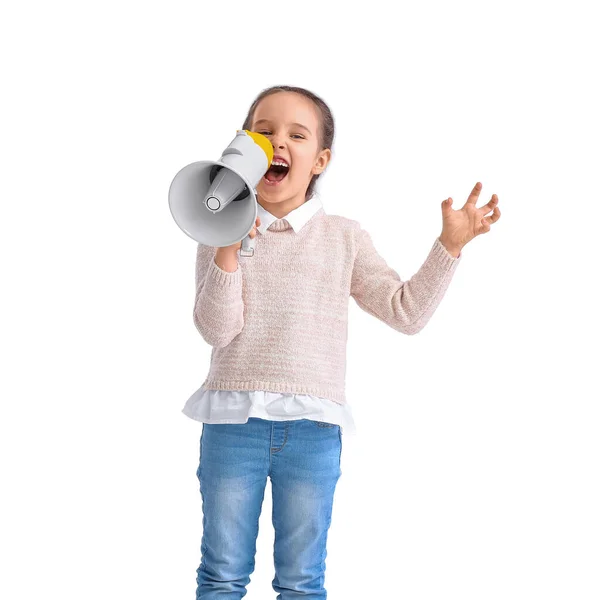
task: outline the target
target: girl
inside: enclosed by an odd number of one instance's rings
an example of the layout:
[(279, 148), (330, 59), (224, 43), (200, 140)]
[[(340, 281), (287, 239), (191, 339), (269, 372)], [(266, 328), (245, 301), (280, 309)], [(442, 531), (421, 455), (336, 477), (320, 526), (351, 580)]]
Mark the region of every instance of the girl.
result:
[(477, 183), (463, 208), (454, 212), (451, 197), (442, 203), (443, 226), (420, 270), (405, 283), (376, 251), (369, 235), (356, 220), (326, 214), (313, 188), (330, 161), (335, 125), (329, 106), (313, 93), (298, 87), (278, 86), (265, 89), (253, 102), (242, 128), (267, 136), (274, 149), (274, 162), (257, 187), (258, 216), (250, 237), (258, 236), (254, 257), (238, 256), (241, 241), (223, 249), (198, 245), (196, 264), (196, 296), (193, 315), (196, 328), (212, 349), (210, 371), (200, 389), (187, 400), (182, 413), (203, 423), (198, 471), (203, 510), (202, 560), (197, 572), (197, 600), (231, 600), (243, 598), (254, 567), (258, 525), (267, 479), (271, 479), (275, 577), (272, 582), (278, 600), (326, 599), (324, 583), (327, 534), (330, 525), (334, 490), (341, 473), (342, 430), (355, 429), (344, 393), (348, 307), (350, 295), (362, 309), (398, 331), (411, 336), (423, 328), (439, 304), (459, 262), (462, 247), (475, 236), (488, 231), (500, 216), (496, 194), (482, 209), (475, 206), (482, 186)]

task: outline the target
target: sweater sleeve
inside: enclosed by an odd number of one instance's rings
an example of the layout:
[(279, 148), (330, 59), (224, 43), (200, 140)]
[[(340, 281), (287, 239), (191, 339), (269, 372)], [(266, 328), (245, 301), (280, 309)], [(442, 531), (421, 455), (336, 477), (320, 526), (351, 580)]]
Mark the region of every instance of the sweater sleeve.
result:
[(351, 295), (360, 308), (382, 321), (397, 331), (410, 335), (417, 333), (425, 326), (441, 301), (462, 256), (453, 257), (437, 237), (421, 268), (408, 281), (402, 282), (397, 272), (387, 264), (383, 257), (376, 251), (370, 235), (355, 221), (356, 250), (351, 281)]
[(215, 262), (216, 248), (198, 243), (196, 265), (196, 294), (193, 312), (193, 320), (197, 329), (207, 343), (212, 346), (224, 347), (230, 343), (243, 328), (244, 324), (244, 307), (242, 295), (242, 270), (239, 262), (236, 272), (228, 272), (221, 269)]

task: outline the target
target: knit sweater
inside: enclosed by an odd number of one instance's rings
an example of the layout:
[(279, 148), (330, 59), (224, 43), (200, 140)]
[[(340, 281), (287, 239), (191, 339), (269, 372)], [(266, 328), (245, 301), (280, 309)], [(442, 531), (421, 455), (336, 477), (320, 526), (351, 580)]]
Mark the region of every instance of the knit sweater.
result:
[(198, 244), (196, 267), (196, 294), (193, 315), (195, 325), (205, 341), (212, 346), (210, 369), (202, 387), (211, 390), (260, 390), (317, 396), (346, 404), (345, 384), (349, 297), (353, 297), (359, 307), (399, 332), (413, 336), (425, 326), (441, 301), (462, 255), (453, 258), (437, 237), (421, 268), (407, 281), (403, 281), (376, 250), (368, 233), (357, 221), (338, 215), (327, 215), (322, 206), (296, 235), (286, 219), (275, 220), (262, 236), (257, 236), (254, 257), (243, 257), (237, 252), (238, 266), (235, 272), (225, 272), (214, 262), (216, 247)]
[[(183, 414), (194, 420), (210, 424), (246, 424), (251, 417), (275, 421), (287, 421), (304, 419), (339, 426), (342, 434), (347, 436), (356, 434), (356, 426), (350, 403), (340, 403), (317, 396), (305, 394), (293, 394), (282, 392), (272, 392), (264, 390), (211, 390), (200, 387), (186, 401), (182, 410)], [(308, 200), (288, 213), (285, 217), (295, 234), (299, 235), (300, 231), (322, 206), (322, 201), (315, 192)], [(265, 236), (267, 228), (278, 218), (257, 202), (256, 209), (260, 222), (256, 227), (257, 236)]]

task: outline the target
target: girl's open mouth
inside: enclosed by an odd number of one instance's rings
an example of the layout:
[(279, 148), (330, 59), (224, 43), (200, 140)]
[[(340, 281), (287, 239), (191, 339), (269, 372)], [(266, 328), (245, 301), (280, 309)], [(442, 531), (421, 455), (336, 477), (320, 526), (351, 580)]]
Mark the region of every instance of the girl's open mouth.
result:
[(264, 183), (270, 186), (276, 186), (280, 184), (286, 177), (290, 168), (285, 166), (279, 165), (272, 165), (268, 170), (263, 177)]

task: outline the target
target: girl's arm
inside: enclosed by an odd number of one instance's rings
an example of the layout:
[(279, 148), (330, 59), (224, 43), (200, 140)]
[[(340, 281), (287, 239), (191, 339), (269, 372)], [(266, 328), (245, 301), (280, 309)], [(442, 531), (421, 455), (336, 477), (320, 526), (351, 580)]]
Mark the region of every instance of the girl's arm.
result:
[(423, 265), (410, 280), (403, 282), (397, 272), (387, 264), (383, 257), (376, 250), (369, 234), (355, 220), (356, 253), (351, 282), (351, 295), (362, 309), (398, 331), (410, 335), (418, 333), (426, 324), (441, 301), (462, 256), (453, 257), (437, 237)]
[(242, 295), (242, 270), (238, 261), (236, 270), (228, 273), (215, 262), (217, 248), (198, 243), (196, 269), (196, 294), (193, 312), (193, 320), (197, 329), (207, 343), (212, 346), (222, 347), (226, 346), (242, 331), (244, 324), (244, 305)]

